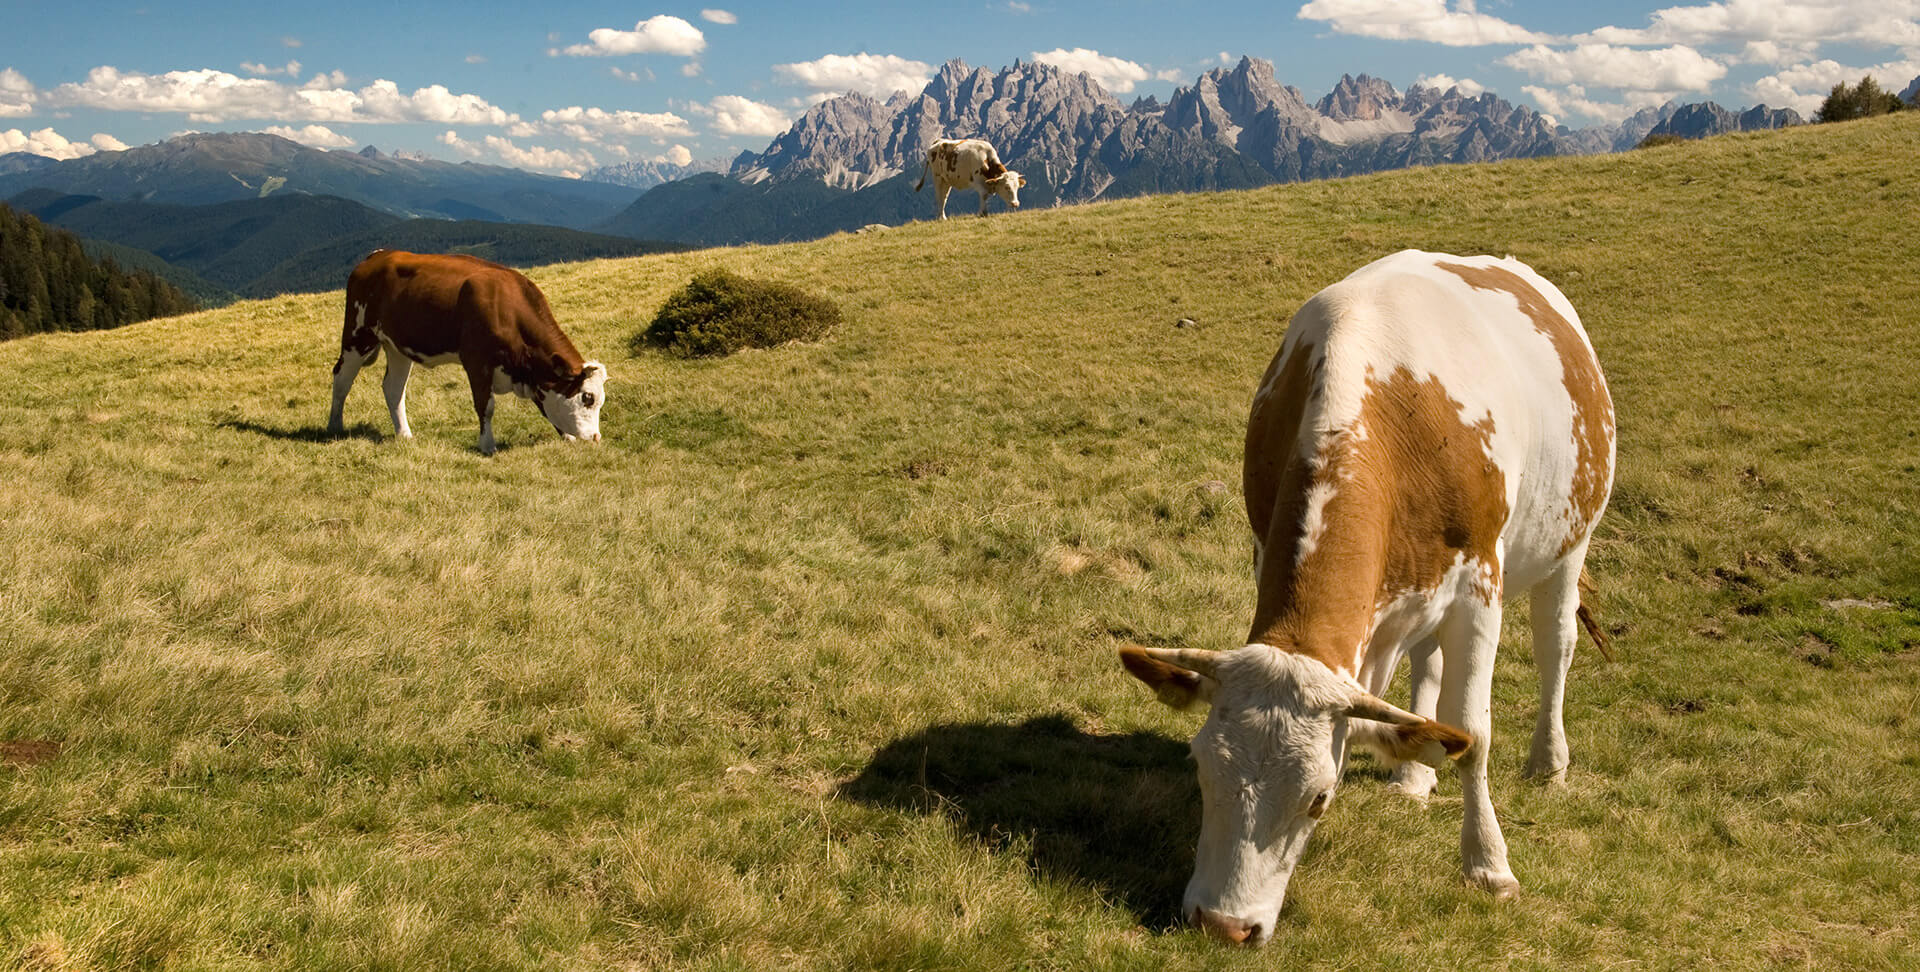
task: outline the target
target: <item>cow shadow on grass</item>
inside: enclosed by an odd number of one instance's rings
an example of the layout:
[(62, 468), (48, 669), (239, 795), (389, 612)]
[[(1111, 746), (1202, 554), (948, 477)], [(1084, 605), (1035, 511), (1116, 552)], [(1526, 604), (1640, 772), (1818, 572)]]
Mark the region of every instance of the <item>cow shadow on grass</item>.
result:
[(248, 420), (238, 419), (221, 421), (216, 424), (220, 428), (251, 433), (279, 440), (310, 443), (322, 443), (348, 439), (382, 440), (391, 437), (378, 427), (369, 423), (358, 423), (341, 432), (330, 432), (324, 424), (286, 428), (267, 425)]
[(857, 777), (838, 788), (839, 797), (890, 809), (946, 816), (974, 839), (995, 852), (1024, 849), (1034, 867), (1051, 876), (1089, 885), (1107, 898), (1131, 910), (1144, 925), (1166, 928), (1176, 924), (1198, 834), (1200, 797), (1186, 742), (1146, 732), (1104, 737), (1083, 732), (1062, 716), (1044, 716), (1016, 725), (976, 723), (938, 725), (884, 746)]

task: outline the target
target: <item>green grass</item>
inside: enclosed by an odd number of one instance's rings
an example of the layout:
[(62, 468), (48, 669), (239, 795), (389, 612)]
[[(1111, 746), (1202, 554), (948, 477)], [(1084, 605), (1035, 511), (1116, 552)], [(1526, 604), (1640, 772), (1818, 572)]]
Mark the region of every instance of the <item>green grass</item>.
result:
[[(0, 742), (0, 866), (0, 966), (36, 969), (978, 969), (1915, 967), (1920, 906), (1920, 289), (1911, 262), (1920, 118), (1896, 116), (1598, 157), (1441, 168), (1227, 194), (1158, 197), (762, 247), (549, 267), (532, 272), (578, 345), (613, 371), (599, 448), (560, 442), (526, 402), (502, 402), (497, 457), (474, 453), (475, 424), (458, 369), (415, 372), (412, 444), (390, 441), (376, 375), (362, 376), (341, 440), (323, 435), (340, 296), (280, 298), (100, 334), (39, 336), (0, 347)], [(1562, 286), (1591, 331), (1619, 407), (1619, 483), (1590, 561), (1619, 662), (1585, 651), (1571, 678), (1567, 720), (1576, 764), (1563, 789), (1521, 781), (1533, 702), (1523, 609), (1509, 612), (1495, 702), (1494, 791), (1523, 895), (1500, 905), (1458, 880), (1456, 789), (1422, 809), (1386, 795), (1377, 768), (1360, 759), (1295, 879), (1279, 933), (1264, 953), (1226, 951), (1172, 924), (1199, 820), (1185, 742), (1196, 721), (1160, 707), (1115, 664), (1117, 640), (1223, 648), (1244, 636), (1253, 598), (1238, 456), (1248, 400), (1296, 305), (1362, 263), (1402, 247), (1518, 255)], [(827, 341), (696, 362), (625, 350), (672, 289), (711, 265), (825, 292), (847, 315)]]

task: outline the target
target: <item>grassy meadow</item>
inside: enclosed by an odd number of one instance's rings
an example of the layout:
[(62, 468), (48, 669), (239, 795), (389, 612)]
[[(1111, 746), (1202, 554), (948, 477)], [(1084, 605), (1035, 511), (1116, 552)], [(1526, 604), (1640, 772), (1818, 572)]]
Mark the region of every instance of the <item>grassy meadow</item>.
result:
[[(571, 336), (612, 373), (600, 447), (561, 442), (527, 402), (501, 401), (498, 456), (474, 452), (476, 425), (458, 368), (414, 371), (411, 444), (391, 440), (376, 369), (361, 375), (339, 440), (324, 434), (341, 294), (263, 300), (104, 333), (44, 336), (0, 344), (0, 968), (31, 969), (671, 969), (1920, 968), (1920, 276), (1914, 265), (1920, 113), (1604, 156), (1427, 169), (1237, 193), (1156, 197), (755, 247), (556, 266), (533, 271)], [(1556, 282), (1580, 311), (1611, 383), (1620, 421), (1618, 485), (1588, 562), (1618, 660), (1608, 665), (1584, 641), (1568, 687), (1573, 767), (1564, 788), (1521, 780), (1534, 705), (1524, 606), (1509, 610), (1495, 695), (1494, 794), (1523, 893), (1497, 904), (1458, 878), (1459, 797), (1450, 777), (1426, 808), (1386, 795), (1377, 766), (1359, 757), (1295, 878), (1275, 941), (1263, 952), (1225, 950), (1175, 922), (1200, 816), (1186, 744), (1199, 718), (1166, 710), (1116, 665), (1118, 643), (1237, 647), (1252, 613), (1251, 549), (1239, 487), (1241, 438), (1251, 393), (1299, 302), (1363, 263), (1403, 247), (1517, 255)], [(713, 266), (806, 285), (841, 301), (847, 321), (824, 342), (693, 362), (629, 348), (668, 293)]]

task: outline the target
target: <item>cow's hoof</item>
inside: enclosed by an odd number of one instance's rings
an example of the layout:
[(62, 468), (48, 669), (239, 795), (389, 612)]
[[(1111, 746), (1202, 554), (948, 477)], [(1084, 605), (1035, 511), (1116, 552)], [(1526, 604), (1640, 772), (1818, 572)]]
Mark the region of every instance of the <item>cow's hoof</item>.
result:
[(1437, 775), (1431, 767), (1415, 762), (1404, 763), (1393, 771), (1387, 787), (1388, 792), (1406, 797), (1422, 804), (1426, 804), (1437, 786)]
[(1466, 874), (1469, 883), (1489, 893), (1497, 900), (1505, 900), (1513, 898), (1519, 893), (1520, 885), (1516, 878), (1510, 872), (1504, 871), (1499, 872), (1477, 869)]
[(1529, 758), (1524, 770), (1524, 777), (1547, 785), (1565, 785), (1569, 763), (1564, 758), (1557, 760), (1549, 758)]

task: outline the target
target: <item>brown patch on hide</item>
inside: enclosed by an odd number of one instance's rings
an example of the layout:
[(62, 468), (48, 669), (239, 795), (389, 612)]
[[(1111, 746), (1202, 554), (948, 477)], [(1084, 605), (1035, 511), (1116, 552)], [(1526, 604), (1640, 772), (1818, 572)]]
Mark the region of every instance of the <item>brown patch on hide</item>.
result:
[[(1304, 344), (1269, 367), (1270, 388), (1256, 400), (1249, 425), (1244, 472), (1250, 524), (1263, 541), (1256, 612), (1248, 640), (1310, 655), (1337, 671), (1353, 673), (1378, 608), (1399, 594), (1434, 590), (1459, 558), (1488, 566), (1482, 592), (1489, 604), (1499, 597), (1498, 539), (1508, 517), (1504, 473), (1486, 457), (1494, 426), (1490, 415), (1468, 424), (1461, 415), (1462, 406), (1437, 379), (1420, 380), (1403, 367), (1384, 377), (1369, 371), (1359, 419), (1353, 427), (1322, 433), (1304, 427), (1313, 401), (1324, 394), (1320, 355)], [(1311, 493), (1317, 485), (1333, 489), (1320, 511), (1322, 528), (1312, 551), (1305, 553)]]
[(1615, 435), (1614, 410), (1606, 384), (1594, 355), (1573, 325), (1525, 279), (1502, 267), (1477, 267), (1443, 261), (1437, 266), (1454, 274), (1474, 288), (1511, 294), (1539, 332), (1551, 341), (1563, 367), (1563, 384), (1571, 402), (1573, 421), (1572, 444), (1577, 453), (1569, 501), (1572, 524), (1558, 552), (1564, 555), (1588, 535), (1605, 507), (1612, 473), (1611, 448)]

